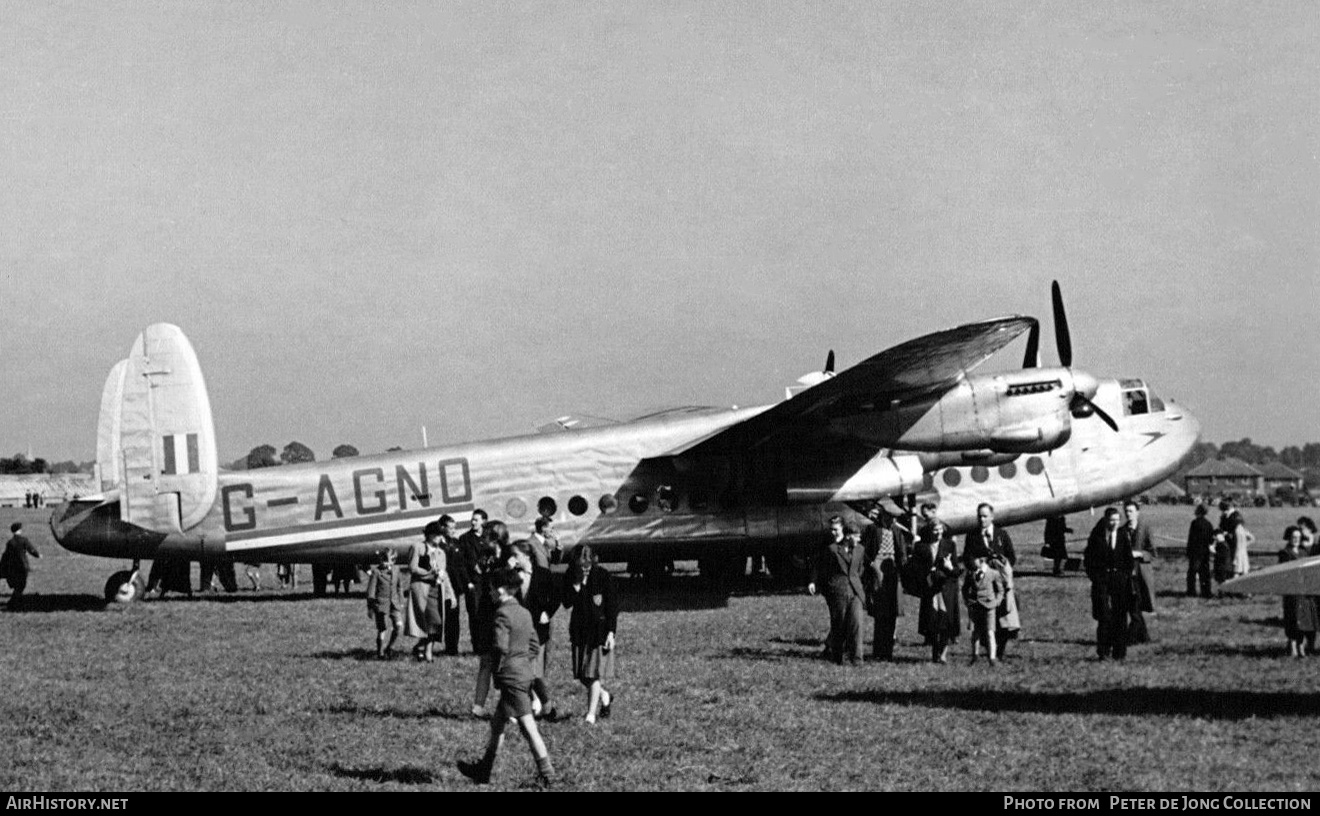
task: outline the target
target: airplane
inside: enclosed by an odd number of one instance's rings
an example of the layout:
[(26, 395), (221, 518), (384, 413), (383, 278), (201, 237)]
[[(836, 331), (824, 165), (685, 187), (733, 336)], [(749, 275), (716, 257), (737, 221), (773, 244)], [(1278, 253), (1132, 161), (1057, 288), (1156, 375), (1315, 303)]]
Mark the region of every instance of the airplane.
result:
[[(57, 510), (49, 521), (55, 538), (69, 551), (134, 561), (135, 569), (116, 571), (105, 584), (106, 600), (129, 601), (143, 594), (136, 559), (172, 558), (206, 562), (365, 563), (382, 547), (408, 548), (426, 522), (446, 513), (462, 523), (479, 507), (523, 536), (539, 515), (554, 519), (562, 544), (590, 544), (602, 560), (644, 569), (678, 560), (698, 560), (700, 572), (718, 579), (740, 573), (748, 555), (763, 555), (773, 575), (799, 575), (833, 514), (864, 523), (861, 514), (876, 501), (911, 510), (918, 498), (938, 500), (941, 518), (953, 532), (975, 529), (978, 503), (994, 504), (997, 523), (1008, 525), (1086, 509), (1137, 494), (1172, 474), (1199, 438), (1199, 423), (1186, 409), (1160, 398), (1142, 379), (1099, 379), (1072, 366), (1072, 346), (1058, 281), (1051, 288), (1059, 367), (1040, 367), (1038, 319), (1016, 315), (970, 323), (909, 340), (835, 373), (832, 351), (825, 370), (801, 378), (803, 387), (776, 404), (742, 408), (680, 407), (603, 425), (561, 418), (530, 435), (237, 472), (219, 469), (210, 403), (195, 352), (180, 328), (161, 322), (139, 334), (128, 356), (112, 369), (103, 390), (97, 437), (98, 495), (80, 498)], [(1022, 368), (996, 374), (973, 374), (975, 369), (1024, 333), (1028, 336)]]
[(1320, 595), (1320, 555), (1269, 566), (1231, 579), (1221, 585), (1221, 590), (1229, 593), (1275, 595)]

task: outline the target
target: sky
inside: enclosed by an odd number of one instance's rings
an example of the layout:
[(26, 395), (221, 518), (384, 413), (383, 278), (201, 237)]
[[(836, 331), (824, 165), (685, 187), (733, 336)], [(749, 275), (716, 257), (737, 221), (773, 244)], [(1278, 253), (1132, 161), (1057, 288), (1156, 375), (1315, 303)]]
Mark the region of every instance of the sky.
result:
[[(1099, 376), (1140, 376), (1202, 420), (1204, 439), (1286, 446), (1320, 439), (1320, 5), (1305, 2), (1203, 3), (618, 2), (0, 2), (0, 456), (28, 450), (53, 461), (93, 459), (99, 397), (106, 374), (150, 322), (173, 322), (187, 333), (206, 373), (222, 461), (298, 439), (324, 458), (341, 442), (368, 452), (429, 444), (516, 435), (563, 413), (622, 418), (668, 404), (767, 404), (835, 348), (841, 368), (924, 332), (1007, 314), (1036, 314), (1045, 322), (1045, 364), (1054, 363), (1048, 283), (1059, 279), (1069, 311), (1075, 366)], [(1019, 343), (984, 368), (1019, 366)]]

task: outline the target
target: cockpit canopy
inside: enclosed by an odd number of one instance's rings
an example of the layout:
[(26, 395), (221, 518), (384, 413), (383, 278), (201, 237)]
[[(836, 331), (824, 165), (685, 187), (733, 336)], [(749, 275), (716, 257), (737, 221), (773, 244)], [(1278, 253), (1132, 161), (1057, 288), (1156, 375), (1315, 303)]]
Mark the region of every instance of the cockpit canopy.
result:
[(1139, 378), (1119, 379), (1119, 386), (1121, 391), (1123, 411), (1126, 416), (1163, 412), (1166, 408), (1163, 400)]

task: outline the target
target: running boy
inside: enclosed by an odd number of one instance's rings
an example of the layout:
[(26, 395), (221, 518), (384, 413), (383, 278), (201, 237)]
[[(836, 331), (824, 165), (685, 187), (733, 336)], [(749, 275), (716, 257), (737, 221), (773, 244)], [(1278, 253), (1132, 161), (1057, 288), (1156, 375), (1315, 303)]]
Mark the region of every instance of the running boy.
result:
[(519, 601), (518, 595), (522, 587), (522, 574), (517, 569), (503, 568), (494, 576), (498, 595), (495, 617), (492, 655), (494, 659), (494, 683), (500, 694), (499, 702), (490, 720), (490, 733), (483, 758), (477, 763), (458, 761), (458, 770), (478, 784), (489, 783), (506, 724), (511, 718), (516, 720), (528, 744), (536, 763), (538, 780), (547, 787), (554, 782), (554, 770), (532, 710), (531, 687), (534, 676), (532, 661), (540, 646), (530, 613)]

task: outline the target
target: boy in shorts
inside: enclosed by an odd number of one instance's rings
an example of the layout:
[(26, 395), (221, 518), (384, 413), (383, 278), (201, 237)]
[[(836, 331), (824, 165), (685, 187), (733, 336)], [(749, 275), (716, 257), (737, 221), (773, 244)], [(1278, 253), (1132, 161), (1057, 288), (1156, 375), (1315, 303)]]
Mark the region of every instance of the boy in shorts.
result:
[(971, 640), (971, 663), (976, 662), (978, 655), (978, 645), (983, 643), (991, 666), (997, 663), (995, 631), (997, 610), (1005, 597), (1005, 582), (1000, 572), (989, 565), (985, 556), (977, 555), (972, 562), (972, 568), (964, 579), (963, 594), (973, 632)]
[(393, 549), (382, 549), (376, 553), (376, 558), (368, 577), (366, 591), (368, 612), (375, 622), (377, 631), (376, 646), (377, 659), (387, 660), (402, 628), (404, 601), (401, 579), (396, 564), (396, 557)]
[(490, 733), (483, 758), (477, 763), (458, 761), (458, 770), (478, 784), (487, 784), (490, 780), (495, 760), (503, 738), (503, 732), (508, 720), (516, 720), (536, 761), (538, 781), (547, 786), (554, 782), (554, 770), (533, 714), (531, 688), (534, 677), (532, 661), (540, 646), (530, 614), (517, 598), (524, 582), (521, 571), (505, 567), (495, 574), (495, 580), (498, 596), (494, 622), (493, 650), (494, 684), (501, 694), (490, 720)]

